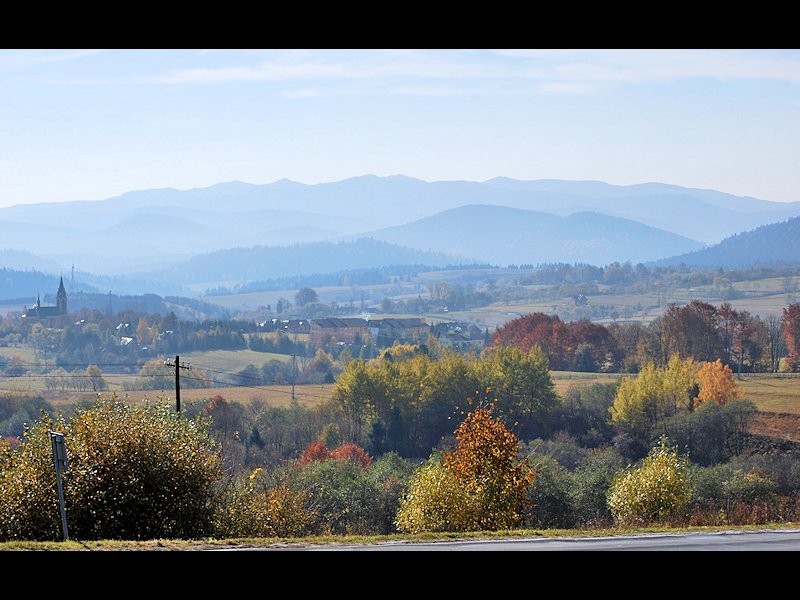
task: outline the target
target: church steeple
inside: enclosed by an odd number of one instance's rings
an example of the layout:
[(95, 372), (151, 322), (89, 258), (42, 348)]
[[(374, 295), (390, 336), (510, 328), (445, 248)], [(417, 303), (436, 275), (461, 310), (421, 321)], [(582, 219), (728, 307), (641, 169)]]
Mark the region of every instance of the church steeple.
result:
[(60, 278), (59, 286), (56, 297), (56, 302), (59, 314), (63, 315), (67, 313), (67, 296), (63, 281), (63, 274)]

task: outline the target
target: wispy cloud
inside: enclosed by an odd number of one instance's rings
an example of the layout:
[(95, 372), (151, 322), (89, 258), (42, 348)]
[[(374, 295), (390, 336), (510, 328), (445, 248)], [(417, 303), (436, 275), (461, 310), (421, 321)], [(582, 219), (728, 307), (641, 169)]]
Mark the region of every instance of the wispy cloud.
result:
[(25, 50), (6, 50), (0, 53), (0, 70), (8, 71), (26, 68), (31, 66), (54, 63), (73, 60), (100, 53), (103, 50)]
[[(443, 95), (504, 93), (589, 94), (619, 86), (700, 78), (710, 78), (722, 81), (741, 79), (767, 79), (800, 85), (800, 51), (717, 50), (348, 50), (224, 51), (194, 52), (187, 65), (148, 74), (121, 75), (106, 79), (73, 77), (61, 79), (56, 83), (94, 85), (120, 84), (177, 85), (219, 85), (235, 83), (291, 84), (299, 87), (278, 90), (285, 98), (303, 98), (348, 94)], [(66, 60), (70, 54), (42, 55), (38, 60)], [(0, 55), (5, 61), (19, 60)], [(26, 60), (38, 59), (27, 55)]]

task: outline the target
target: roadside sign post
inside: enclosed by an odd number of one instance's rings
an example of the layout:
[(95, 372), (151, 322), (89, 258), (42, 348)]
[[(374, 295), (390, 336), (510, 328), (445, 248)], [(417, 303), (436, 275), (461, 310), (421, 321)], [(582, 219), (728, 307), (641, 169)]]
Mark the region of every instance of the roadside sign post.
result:
[(65, 509), (65, 505), (62, 480), (61, 473), (68, 469), (67, 457), (64, 437), (63, 433), (49, 431), (53, 454), (54, 468), (55, 466), (59, 501), (63, 540), (68, 541), (69, 537)]

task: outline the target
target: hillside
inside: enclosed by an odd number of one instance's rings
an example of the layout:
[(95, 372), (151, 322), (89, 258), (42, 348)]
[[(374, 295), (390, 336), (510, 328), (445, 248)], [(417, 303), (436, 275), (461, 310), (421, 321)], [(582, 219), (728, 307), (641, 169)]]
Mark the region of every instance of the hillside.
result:
[(731, 268), (758, 265), (800, 264), (800, 216), (781, 222), (763, 226), (728, 237), (718, 244), (704, 249), (658, 261), (656, 264), (675, 265), (683, 263), (689, 266)]
[(468, 262), (466, 258), (435, 252), (421, 251), (367, 238), (361, 238), (353, 241), (332, 242), (315, 242), (285, 246), (258, 246), (225, 250), (199, 255), (174, 267), (146, 274), (149, 279), (175, 282), (200, 288), (205, 284), (210, 287), (274, 278), (322, 273), (329, 273), (350, 269), (368, 268), (402, 264), (422, 264), (436, 266)]
[(456, 255), (469, 255), (480, 261), (503, 265), (510, 264), (534, 264), (550, 262), (585, 263), (599, 265), (617, 261), (643, 262), (678, 251), (700, 248), (700, 243), (674, 234), (625, 219), (587, 212), (576, 213), (567, 217), (506, 207), (482, 205), (471, 205), (450, 210), (404, 225), (371, 232), (370, 236), (392, 243), (400, 243), (417, 248)]

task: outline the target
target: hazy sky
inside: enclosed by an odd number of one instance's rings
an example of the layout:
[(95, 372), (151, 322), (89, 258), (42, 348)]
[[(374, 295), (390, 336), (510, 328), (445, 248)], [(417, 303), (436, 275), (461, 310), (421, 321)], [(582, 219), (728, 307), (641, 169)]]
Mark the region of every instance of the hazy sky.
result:
[(427, 180), (484, 180), (492, 177), (598, 179), (617, 184), (657, 181), (777, 200), (800, 200), (800, 51), (794, 50), (506, 50), (265, 50), (0, 50), (0, 206), (29, 202), (107, 198), (130, 190), (159, 187), (192, 188), (233, 180), (264, 184), (284, 177), (309, 184), (372, 173), (379, 175), (405, 174)]

